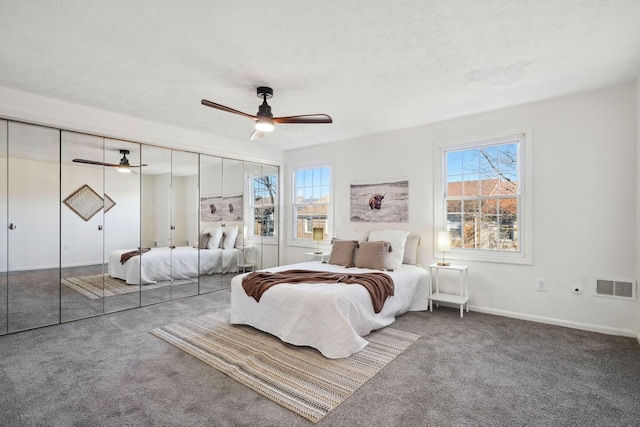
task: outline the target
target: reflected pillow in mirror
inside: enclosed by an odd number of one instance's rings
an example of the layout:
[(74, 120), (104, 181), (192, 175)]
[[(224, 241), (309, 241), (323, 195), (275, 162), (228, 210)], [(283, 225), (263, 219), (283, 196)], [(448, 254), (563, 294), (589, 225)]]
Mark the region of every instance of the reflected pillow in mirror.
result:
[(238, 226), (230, 226), (225, 228), (223, 241), (222, 245), (223, 249), (231, 249), (235, 247), (235, 243), (238, 235)]
[(209, 241), (206, 247), (208, 249), (216, 249), (220, 247), (221, 241), (223, 234), (222, 227), (213, 227), (211, 228), (205, 228), (202, 233), (209, 233), (210, 237)]
[(198, 248), (201, 249), (206, 249), (210, 239), (211, 235), (208, 231), (207, 233), (204, 233), (200, 234)]

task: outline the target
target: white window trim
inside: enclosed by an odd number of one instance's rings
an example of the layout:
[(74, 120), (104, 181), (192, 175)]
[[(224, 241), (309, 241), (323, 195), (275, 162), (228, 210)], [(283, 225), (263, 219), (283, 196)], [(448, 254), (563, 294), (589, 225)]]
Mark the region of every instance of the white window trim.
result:
[[(310, 169), (328, 167), (330, 171), (330, 201), (328, 205), (327, 222), (327, 229), (324, 235), (333, 236), (334, 218), (334, 199), (335, 195), (334, 188), (334, 173), (333, 166), (331, 161), (317, 161), (319, 162), (294, 164), (289, 167), (289, 174), (290, 179), (289, 186), (289, 195), (290, 199), (289, 210), (292, 219), (289, 231), (288, 245), (292, 246), (308, 248), (316, 248), (318, 244), (311, 239), (294, 237), (295, 235), (294, 227), (296, 227), (295, 194), (295, 171), (303, 169)], [(330, 243), (330, 238), (320, 242), (321, 245)]]
[[(519, 215), (518, 217), (519, 227), (522, 231), (520, 238), (520, 251), (516, 252), (466, 249), (453, 249), (445, 254), (446, 260), (459, 261), (473, 261), (533, 265), (532, 196), (532, 133), (531, 129), (526, 129), (476, 137), (465, 138), (464, 140), (442, 141), (434, 144), (434, 240), (433, 245), (434, 259), (442, 259), (442, 252), (437, 250), (436, 241), (437, 231), (446, 229), (446, 218), (444, 206), (445, 185), (444, 178), (445, 163), (444, 152), (452, 150), (470, 148), (488, 144), (504, 142), (514, 138), (520, 139), (519, 160), (519, 170), (521, 194)], [(521, 172), (524, 166), (524, 173)]]

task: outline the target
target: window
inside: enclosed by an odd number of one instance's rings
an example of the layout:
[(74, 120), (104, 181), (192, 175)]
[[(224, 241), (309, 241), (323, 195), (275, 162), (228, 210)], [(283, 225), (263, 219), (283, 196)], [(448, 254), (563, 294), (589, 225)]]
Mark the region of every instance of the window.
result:
[(323, 227), (325, 238), (330, 235), (329, 228), (330, 227), (329, 218), (331, 191), (330, 180), (331, 170), (329, 165), (315, 167), (296, 169), (293, 172), (293, 216), (295, 217), (293, 235), (294, 239), (305, 239), (312, 240), (313, 227)]
[(439, 156), (442, 161), (439, 193), (444, 196), (438, 205), (442, 216), (436, 219), (436, 229), (444, 229), (452, 232), (452, 258), (501, 261), (530, 262), (526, 255), (530, 253), (523, 244), (529, 240), (530, 235), (525, 227), (526, 211), (526, 197), (524, 152), (525, 134), (510, 137), (460, 144), (439, 145)]
[(276, 173), (260, 176), (251, 177), (251, 190), (252, 196), (250, 200), (250, 207), (253, 217), (251, 235), (257, 237), (276, 237), (276, 226), (277, 222), (276, 209), (278, 202), (278, 177)]

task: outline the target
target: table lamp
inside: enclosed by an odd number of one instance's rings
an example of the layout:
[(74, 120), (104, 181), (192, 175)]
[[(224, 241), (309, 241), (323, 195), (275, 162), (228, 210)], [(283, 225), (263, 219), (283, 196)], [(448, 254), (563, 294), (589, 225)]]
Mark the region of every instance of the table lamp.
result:
[(313, 252), (316, 254), (322, 254), (322, 252), (319, 247), (320, 243), (324, 240), (324, 229), (320, 227), (314, 227), (313, 230), (313, 239), (317, 244), (317, 251)]
[(443, 258), (442, 262), (438, 262), (437, 265), (442, 266), (449, 266), (450, 264), (449, 262), (445, 262), (445, 252), (450, 251), (452, 242), (451, 233), (450, 231), (438, 231), (437, 240), (437, 249), (442, 252)]

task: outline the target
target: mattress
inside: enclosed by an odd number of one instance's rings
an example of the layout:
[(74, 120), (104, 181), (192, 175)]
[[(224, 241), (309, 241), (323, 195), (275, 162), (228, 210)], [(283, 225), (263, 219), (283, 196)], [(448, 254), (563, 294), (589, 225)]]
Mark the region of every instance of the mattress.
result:
[[(394, 322), (396, 317), (408, 311), (427, 310), (428, 303), (430, 274), (419, 266), (403, 264), (397, 271), (385, 271), (394, 281), (394, 295), (388, 298), (380, 312), (374, 313), (371, 297), (363, 286), (337, 283), (315, 283), (281, 284), (273, 287), (264, 293), (258, 302), (247, 295), (242, 286), (243, 274), (233, 278), (231, 286), (231, 323), (248, 325), (276, 336), (285, 342), (300, 346), (310, 346), (317, 349), (327, 358), (343, 358), (359, 351), (367, 345), (366, 337), (371, 331), (388, 326)], [(349, 268), (314, 261), (277, 267), (267, 270), (273, 272), (298, 269), (328, 272), (361, 273), (381, 272), (375, 269)]]
[(121, 255), (134, 249), (124, 249), (111, 251), (109, 259), (109, 274), (113, 277), (125, 280), (127, 284), (149, 284), (174, 279), (185, 279), (207, 274), (224, 273), (233, 273), (238, 272), (238, 249), (205, 249), (201, 250), (191, 247), (176, 247), (172, 249), (168, 247), (154, 248), (140, 256), (134, 256), (122, 264), (120, 260)]

